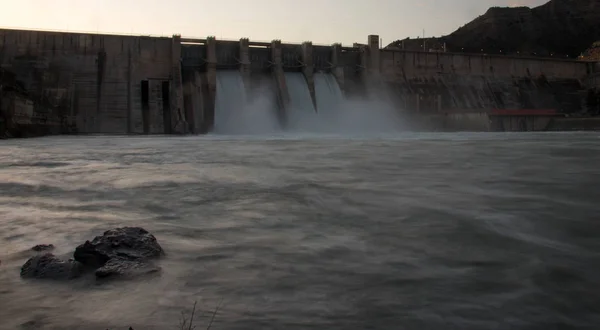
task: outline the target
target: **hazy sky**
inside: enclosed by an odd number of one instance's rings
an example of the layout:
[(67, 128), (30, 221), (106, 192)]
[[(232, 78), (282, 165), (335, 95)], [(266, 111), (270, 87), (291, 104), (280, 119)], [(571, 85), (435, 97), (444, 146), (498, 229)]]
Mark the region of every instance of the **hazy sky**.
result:
[(365, 42), (368, 34), (380, 34), (385, 44), (394, 40), (422, 35), (424, 28), (426, 36), (438, 36), (449, 33), (484, 12), (491, 6), (515, 6), (519, 5), (536, 6), (549, 0), (327, 0), (108, 0), (3, 0), (4, 4), (0, 12), (0, 24), (4, 27), (25, 28), (155, 35), (171, 35), (177, 33), (185, 37), (204, 37), (210, 35), (225, 39), (237, 39), (244, 37), (261, 41), (276, 39), (292, 42), (310, 40), (317, 44)]

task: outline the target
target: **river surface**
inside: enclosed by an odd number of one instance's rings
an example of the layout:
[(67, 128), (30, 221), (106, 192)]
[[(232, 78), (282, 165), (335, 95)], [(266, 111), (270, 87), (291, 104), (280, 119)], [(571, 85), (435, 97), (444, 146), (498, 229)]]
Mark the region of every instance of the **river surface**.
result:
[[(197, 329), (205, 329), (218, 305), (212, 329), (599, 329), (600, 317), (600, 133), (423, 134), (414, 133), (375, 137), (290, 136), (280, 137), (60, 137), (0, 141), (0, 329), (177, 329), (182, 310), (188, 315), (197, 300)], [(116, 226), (142, 226), (154, 234), (167, 253), (159, 276), (98, 284), (88, 277), (66, 282), (21, 280), (19, 270), (35, 244), (53, 243), (57, 255), (69, 255), (78, 244)]]

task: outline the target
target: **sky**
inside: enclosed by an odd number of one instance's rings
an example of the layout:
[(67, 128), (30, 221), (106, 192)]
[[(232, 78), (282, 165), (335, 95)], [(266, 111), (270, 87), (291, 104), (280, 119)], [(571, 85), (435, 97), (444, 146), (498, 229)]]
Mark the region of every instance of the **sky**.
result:
[(450, 33), (487, 10), (490, 6), (537, 6), (549, 0), (326, 0), (154, 0), (0, 0), (5, 3), (0, 11), (0, 27), (7, 28), (42, 29), (89, 32), (169, 36), (176, 33), (191, 38), (203, 38), (211, 35), (219, 39), (237, 40), (245, 36), (256, 41), (268, 41), (279, 38), (284, 42), (294, 42), (311, 41), (315, 44), (331, 44), (337, 42), (349, 45), (355, 42), (366, 43), (368, 34), (378, 34), (385, 44), (407, 37), (425, 36), (439, 36)]

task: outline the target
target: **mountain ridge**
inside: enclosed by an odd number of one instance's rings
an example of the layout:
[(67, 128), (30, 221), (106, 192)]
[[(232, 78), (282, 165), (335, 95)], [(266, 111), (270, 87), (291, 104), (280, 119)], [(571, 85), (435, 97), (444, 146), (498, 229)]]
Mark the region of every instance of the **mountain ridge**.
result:
[(469, 22), (452, 33), (439, 38), (411, 39), (409, 38), (392, 42), (386, 48), (397, 48), (409, 50), (440, 51), (499, 54), (514, 54), (540, 56), (576, 58), (595, 42), (600, 39), (600, 0), (551, 0), (545, 4), (533, 8), (525, 7), (491, 7), (482, 15)]

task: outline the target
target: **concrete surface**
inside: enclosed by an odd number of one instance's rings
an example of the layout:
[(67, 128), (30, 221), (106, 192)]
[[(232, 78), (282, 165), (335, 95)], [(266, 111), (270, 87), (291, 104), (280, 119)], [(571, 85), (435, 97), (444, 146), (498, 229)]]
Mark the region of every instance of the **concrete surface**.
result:
[(600, 88), (599, 65), (569, 60), (380, 49), (378, 35), (369, 36), (366, 44), (357, 44), (353, 47), (331, 46), (318, 46), (308, 42), (301, 44), (283, 44), (278, 39), (270, 43), (260, 43), (245, 39), (238, 41), (220, 41), (211, 36), (205, 39), (187, 39), (177, 35), (167, 38), (30, 31), (0, 29), (0, 68), (14, 72), (33, 103), (33, 112), (49, 112), (61, 118), (73, 118), (76, 133), (139, 134), (164, 134), (205, 133), (213, 126), (217, 70), (237, 68), (241, 72), (247, 87), (251, 88), (253, 75), (270, 75), (278, 95), (278, 102), (283, 115), (289, 98), (283, 71), (303, 72), (314, 100), (313, 73), (318, 72), (332, 72), (348, 97), (363, 97), (386, 91), (397, 110), (423, 115), (430, 122), (429, 126), (473, 130), (491, 130), (490, 120), (485, 118), (490, 109), (516, 108), (521, 109), (553, 108), (562, 113), (590, 113), (598, 106), (585, 101), (590, 89)]

